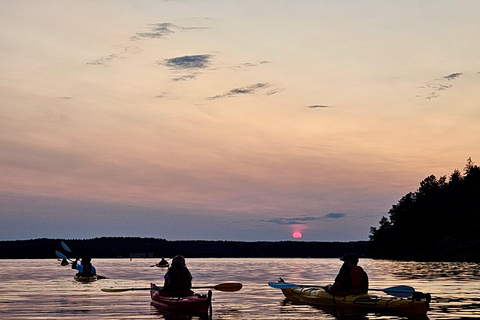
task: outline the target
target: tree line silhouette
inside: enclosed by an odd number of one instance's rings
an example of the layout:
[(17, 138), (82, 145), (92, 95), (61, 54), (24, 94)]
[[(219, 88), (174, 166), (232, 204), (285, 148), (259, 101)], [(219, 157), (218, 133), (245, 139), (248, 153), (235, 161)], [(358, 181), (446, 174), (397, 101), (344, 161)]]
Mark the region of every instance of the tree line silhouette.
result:
[(189, 258), (214, 258), (218, 257), (239, 258), (249, 257), (256, 258), (270, 257), (275, 258), (285, 257), (292, 258), (298, 257), (327, 258), (339, 257), (348, 252), (354, 252), (363, 257), (368, 247), (368, 241), (347, 242), (314, 242), (292, 241), (268, 242), (264, 241), (254, 242), (230, 241), (209, 241), (199, 240), (169, 241), (164, 239), (132, 237), (103, 237), (91, 239), (41, 239), (6, 241), (0, 241), (0, 259), (8, 259), (28, 258), (32, 259), (57, 258), (55, 251), (58, 250), (71, 257), (69, 253), (62, 249), (61, 241), (65, 241), (71, 250), (80, 256), (88, 256), (94, 258), (151, 258), (172, 257), (180, 253)]
[(401, 198), (398, 203), (390, 209), (388, 218), (383, 216), (379, 222), (379, 227), (371, 227), (368, 255), (374, 258), (425, 261), (480, 261), (480, 169), (469, 157), (462, 173), (456, 168), (447, 181), (447, 176), (443, 176), (438, 179), (432, 174), (420, 182), (420, 186), (416, 192), (410, 192)]

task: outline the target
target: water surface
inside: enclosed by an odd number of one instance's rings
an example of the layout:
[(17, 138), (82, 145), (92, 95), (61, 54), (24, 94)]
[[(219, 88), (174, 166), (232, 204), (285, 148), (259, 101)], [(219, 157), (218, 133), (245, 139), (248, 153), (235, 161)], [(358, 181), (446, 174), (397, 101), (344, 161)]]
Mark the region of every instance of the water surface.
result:
[[(119, 293), (102, 292), (100, 288), (148, 288), (151, 281), (161, 284), (165, 270), (157, 267), (150, 267), (158, 261), (151, 259), (96, 259), (92, 260), (99, 274), (110, 278), (87, 284), (76, 283), (73, 279), (74, 271), (68, 266), (61, 266), (56, 259), (26, 260), (0, 260), (0, 319), (117, 319), (190, 319), (186, 316), (162, 314), (150, 304), (149, 291), (130, 291)], [(331, 283), (342, 263), (338, 259), (191, 259), (187, 259), (187, 264), (194, 277), (193, 286), (213, 285), (225, 282), (242, 282), (243, 290), (236, 292), (213, 291), (213, 320), (248, 319), (408, 319), (407, 317), (376, 314), (342, 314), (306, 305), (297, 305), (285, 301), (280, 290), (268, 287), (267, 282), (277, 280), (279, 276), (292, 283), (325, 285)], [(385, 288), (401, 284), (412, 286), (418, 291), (432, 294), (431, 308), (424, 319), (480, 319), (480, 264), (470, 263), (426, 263), (363, 259), (359, 262), (369, 274), (371, 288)]]

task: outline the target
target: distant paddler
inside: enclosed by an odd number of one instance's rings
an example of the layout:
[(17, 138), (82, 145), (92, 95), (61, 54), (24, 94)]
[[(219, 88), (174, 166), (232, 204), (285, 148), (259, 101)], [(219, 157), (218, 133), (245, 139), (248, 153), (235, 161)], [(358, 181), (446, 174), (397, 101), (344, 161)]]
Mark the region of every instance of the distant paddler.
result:
[(81, 259), (81, 263), (82, 264), (78, 265), (78, 257), (72, 264), (72, 269), (74, 269), (78, 270), (78, 271), (74, 278), (76, 281), (83, 282), (92, 282), (97, 280), (98, 278), (96, 274), (96, 270), (95, 268), (91, 263), (91, 258), (87, 257), (85, 257)]
[(169, 262), (164, 259), (164, 257), (162, 257), (161, 261), (160, 261), (155, 265), (158, 267), (169, 267)]

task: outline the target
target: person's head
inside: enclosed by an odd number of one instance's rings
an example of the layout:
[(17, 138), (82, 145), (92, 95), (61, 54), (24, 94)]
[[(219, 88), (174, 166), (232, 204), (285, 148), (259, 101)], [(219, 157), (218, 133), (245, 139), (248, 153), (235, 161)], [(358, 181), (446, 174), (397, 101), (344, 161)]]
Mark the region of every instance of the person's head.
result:
[(357, 265), (359, 259), (357, 255), (353, 253), (346, 253), (339, 259), (347, 263), (349, 263), (353, 265)]
[(83, 258), (82, 259), (82, 264), (87, 264), (91, 263), (91, 258), (89, 257), (85, 257)]
[(176, 255), (172, 260), (172, 266), (186, 266), (185, 258), (181, 255)]

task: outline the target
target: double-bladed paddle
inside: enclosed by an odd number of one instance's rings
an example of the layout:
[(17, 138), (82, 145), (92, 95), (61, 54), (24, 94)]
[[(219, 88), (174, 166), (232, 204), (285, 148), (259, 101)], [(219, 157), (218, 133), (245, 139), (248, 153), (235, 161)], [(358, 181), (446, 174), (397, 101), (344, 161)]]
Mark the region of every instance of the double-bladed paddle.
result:
[[(74, 262), (65, 255), (59, 251), (55, 251), (56, 254), (59, 258), (66, 259), (72, 263)], [(103, 279), (108, 279), (108, 277), (102, 276), (97, 274), (97, 276), (96, 274), (98, 280)]]
[[(241, 290), (243, 284), (239, 283), (222, 283), (214, 286), (204, 286), (192, 287), (192, 289), (214, 289), (219, 291), (223, 291), (232, 292)], [(123, 292), (127, 291), (148, 290), (155, 290), (157, 289), (147, 288), (102, 288), (101, 290), (105, 292)], [(160, 287), (159, 286), (158, 290), (162, 288)]]
[(69, 260), (67, 261), (74, 262), (70, 259), (65, 255), (59, 251), (55, 251), (56, 254), (59, 258)]
[[(376, 291), (382, 291), (387, 294), (398, 297), (407, 297), (412, 296), (415, 291), (413, 287), (402, 285), (398, 285), (400, 286), (396, 286), (383, 289), (373, 289), (369, 288), (369, 290)], [(268, 285), (274, 288), (279, 289), (287, 289), (297, 287), (308, 287), (325, 288), (325, 287), (314, 285), (301, 285), (283, 282), (269, 282)]]
[(80, 259), (68, 246), (63, 242), (65, 241), (61, 241), (61, 244), (63, 248), (67, 251), (71, 253), (78, 259)]

